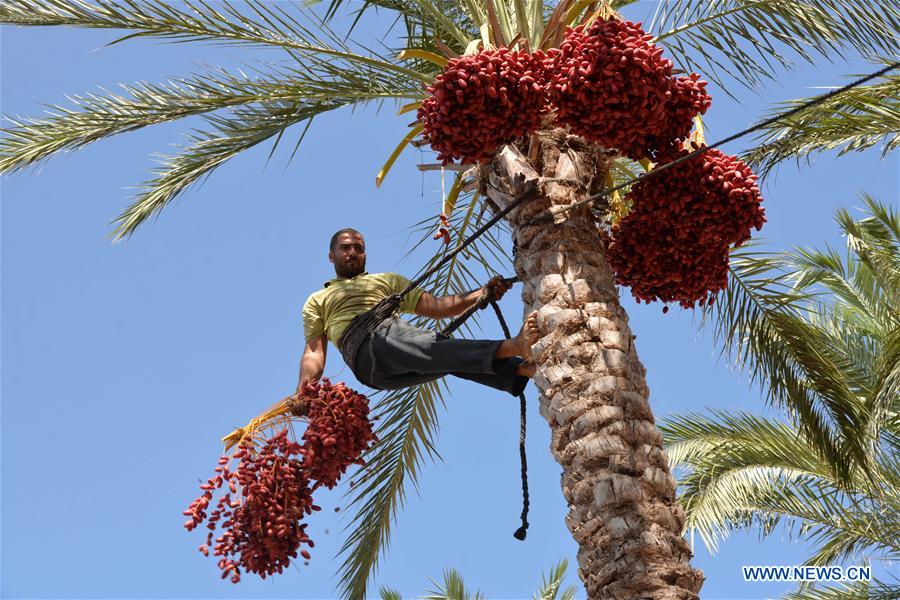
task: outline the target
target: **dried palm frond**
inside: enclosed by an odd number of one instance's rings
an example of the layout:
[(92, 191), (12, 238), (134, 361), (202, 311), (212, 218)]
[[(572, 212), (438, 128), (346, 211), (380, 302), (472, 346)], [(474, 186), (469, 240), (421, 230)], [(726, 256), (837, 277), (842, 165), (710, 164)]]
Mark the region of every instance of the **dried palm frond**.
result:
[(221, 438), (226, 452), (249, 437), (255, 441), (260, 441), (269, 437), (273, 431), (280, 430), (290, 426), (296, 421), (303, 421), (307, 411), (306, 403), (296, 393), (280, 400), (256, 417), (250, 420), (247, 425), (234, 429), (231, 433)]

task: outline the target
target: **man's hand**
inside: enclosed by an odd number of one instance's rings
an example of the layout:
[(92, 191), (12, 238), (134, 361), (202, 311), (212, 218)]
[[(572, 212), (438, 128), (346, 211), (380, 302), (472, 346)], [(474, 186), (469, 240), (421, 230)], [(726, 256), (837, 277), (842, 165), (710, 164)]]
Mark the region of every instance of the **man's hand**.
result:
[(511, 282), (507, 281), (500, 275), (496, 275), (489, 280), (485, 285), (484, 288), (492, 290), (495, 300), (500, 300), (506, 292), (511, 288), (512, 284)]
[(296, 389), (295, 395), (299, 396), (302, 392), (303, 388), (309, 385), (318, 383), (318, 378), (313, 378), (307, 379), (305, 378), (301, 380)]
[(415, 314), (436, 319), (458, 316), (479, 300), (480, 296), (485, 289), (493, 290), (495, 299), (499, 300), (511, 286), (510, 282), (505, 281), (502, 276), (494, 276), (483, 287), (467, 293), (437, 299), (427, 292), (422, 294), (415, 308)]
[(301, 393), (302, 389), (306, 384), (318, 382), (324, 371), (327, 346), (327, 339), (324, 334), (308, 341), (301, 362), (299, 381), (295, 394), (298, 397)]
[(295, 392), (289, 397), (295, 401), (301, 401), (304, 395), (304, 390), (307, 385), (312, 385), (317, 383), (319, 379), (303, 379), (297, 386)]

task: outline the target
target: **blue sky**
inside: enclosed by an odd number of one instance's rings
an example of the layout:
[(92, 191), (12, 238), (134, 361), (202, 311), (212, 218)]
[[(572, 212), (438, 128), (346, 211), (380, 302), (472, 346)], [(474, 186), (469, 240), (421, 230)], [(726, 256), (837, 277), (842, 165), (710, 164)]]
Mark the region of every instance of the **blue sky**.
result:
[[(345, 519), (343, 487), (318, 495), (323, 509), (309, 525), (317, 544), (311, 564), (266, 582), (247, 576), (238, 587), (220, 580), (215, 562), (195, 551), (203, 536), (183, 531), (181, 512), (197, 494), (198, 479), (208, 477), (220, 452), (219, 438), (294, 389), (303, 341), (300, 309), (306, 297), (334, 274), (326, 258), (328, 237), (338, 228), (352, 225), (366, 233), (370, 271), (396, 271), (412, 276), (428, 255), (420, 251), (403, 260), (413, 240), (411, 225), (440, 211), (440, 176), (418, 173), (419, 152), (405, 152), (379, 190), (374, 187), (374, 176), (411, 119), (372, 105), (325, 115), (314, 123), (295, 160), (289, 164), (290, 140), (267, 165), (268, 145), (233, 159), (125, 243), (110, 244), (110, 221), (124, 208), (134, 186), (148, 177), (151, 153), (168, 152), (194, 121), (163, 125), (115, 137), (2, 180), (2, 501), (0, 593), (8, 598), (334, 598)], [(520, 509), (517, 400), (467, 382), (451, 381), (452, 395), (441, 410), (438, 448), (444, 460), (424, 467), (418, 492), (411, 489), (371, 590), (387, 584), (409, 597), (420, 593), (449, 566), (461, 570), (470, 586), (498, 599), (528, 597), (552, 564), (564, 557), (571, 561), (567, 582), (577, 584), (575, 546), (565, 526), (558, 467), (549, 454), (549, 430), (537, 411), (535, 387), (529, 387), (528, 453), (532, 524), (525, 543), (512, 539)], [(158, 81), (214, 65), (280, 58), (274, 51), (138, 40), (106, 48), (115, 31), (2, 27), (2, 112), (35, 116), (45, 103), (66, 103), (65, 95), (113, 88), (119, 81)], [(636, 306), (623, 291), (658, 419), (675, 412), (717, 407), (766, 412), (762, 400), (741, 374), (731, 371), (691, 312), (675, 309), (663, 316), (660, 304)], [(877, 150), (838, 158), (819, 156), (810, 166), (785, 164), (764, 188), (768, 222), (762, 233), (769, 248), (841, 243), (831, 218), (836, 207), (860, 207), (859, 190), (896, 204), (900, 171), (896, 156), (881, 161)], [(698, 541), (694, 563), (707, 574), (703, 598), (755, 598), (777, 595), (789, 585), (744, 584), (741, 564), (792, 564), (801, 561), (804, 548), (779, 531), (762, 543), (753, 535), (734, 535), (711, 557)], [(712, 87), (714, 102), (707, 119), (709, 140), (722, 137), (751, 123), (771, 102), (811, 94), (811, 88), (844, 83), (843, 75), (871, 70), (865, 63), (818, 63), (801, 66), (755, 95), (741, 91), (742, 106)], [(332, 347), (325, 375), (356, 384)], [(501, 303), (509, 321), (519, 323), (522, 305), (513, 292)], [(482, 320), (485, 338), (502, 335), (492, 317)], [(641, 4), (625, 16), (642, 19), (650, 4)], [(369, 41), (380, 31), (374, 23), (362, 31)], [(739, 142), (725, 149), (735, 154), (744, 147)]]

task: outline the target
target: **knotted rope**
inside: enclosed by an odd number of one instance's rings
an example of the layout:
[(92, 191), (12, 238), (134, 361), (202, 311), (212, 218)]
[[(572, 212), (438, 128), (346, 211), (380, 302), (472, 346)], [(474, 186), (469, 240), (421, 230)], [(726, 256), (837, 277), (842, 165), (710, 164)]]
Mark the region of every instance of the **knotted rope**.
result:
[[(524, 393), (519, 394), (520, 406), (520, 428), (519, 445), (523, 502), (523, 509), (521, 515), (521, 520), (522, 524), (513, 534), (515, 538), (521, 541), (525, 539), (528, 526), (527, 517), (529, 506), (529, 498), (527, 478), (527, 463), (525, 450), (526, 432), (526, 401)], [(511, 335), (508, 327), (497, 303), (493, 299), (490, 303), (497, 317), (504, 332), (505, 337), (509, 339)]]
[[(519, 394), (520, 406), (520, 427), (519, 446), (523, 503), (523, 509), (521, 515), (521, 525), (513, 534), (516, 539), (525, 540), (528, 524), (527, 518), (529, 507), (529, 498), (527, 476), (527, 462), (525, 449), (526, 435), (526, 401), (524, 392)], [(499, 307), (492, 289), (485, 288), (476, 302), (463, 313), (451, 321), (442, 331), (442, 335), (448, 335), (457, 329), (470, 317), (476, 312), (485, 308), (489, 305), (493, 308), (503, 331), (506, 339), (511, 339), (511, 333)], [(513, 283), (519, 281), (517, 276), (503, 280), (509, 283)]]

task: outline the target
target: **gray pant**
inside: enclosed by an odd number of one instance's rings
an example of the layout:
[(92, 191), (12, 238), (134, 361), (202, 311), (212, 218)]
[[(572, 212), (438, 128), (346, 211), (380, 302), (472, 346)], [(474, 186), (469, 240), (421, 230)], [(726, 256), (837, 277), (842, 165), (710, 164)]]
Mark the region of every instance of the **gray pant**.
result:
[(357, 378), (366, 385), (378, 389), (396, 389), (408, 387), (437, 379), (446, 375), (452, 375), (479, 383), (518, 396), (529, 382), (527, 377), (516, 375), (516, 370), (525, 360), (519, 357), (496, 359), (492, 358), (503, 340), (478, 340), (456, 339), (431, 331), (418, 328), (401, 319), (394, 317), (383, 322), (368, 336), (359, 349), (353, 371)]

